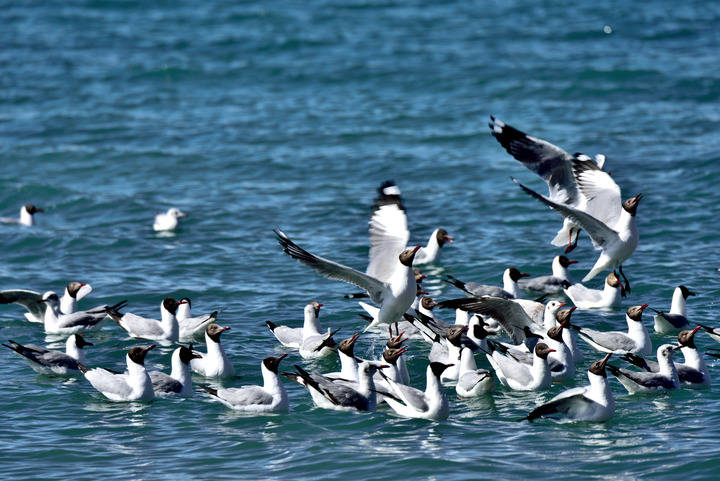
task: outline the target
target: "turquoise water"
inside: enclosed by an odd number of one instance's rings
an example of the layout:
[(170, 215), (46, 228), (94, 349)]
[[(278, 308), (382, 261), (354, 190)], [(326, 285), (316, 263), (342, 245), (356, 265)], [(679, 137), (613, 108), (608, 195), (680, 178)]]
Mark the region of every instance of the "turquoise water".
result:
[[(717, 228), (719, 167), (720, 9), (714, 2), (609, 2), (580, 6), (528, 1), (423, 3), (386, 1), (238, 2), (7, 2), (0, 9), (0, 213), (10, 217), (27, 201), (46, 209), (35, 229), (0, 225), (0, 288), (60, 289), (70, 279), (89, 281), (96, 289), (82, 306), (128, 299), (131, 312), (155, 314), (164, 296), (191, 296), (196, 313), (222, 309), (219, 322), (232, 327), (223, 340), (242, 378), (229, 384), (259, 383), (259, 358), (283, 352), (266, 329), (264, 320), (300, 322), (304, 305), (312, 299), (323, 303), (322, 322), (348, 336), (363, 326), (356, 303), (342, 298), (348, 287), (319, 278), (280, 252), (270, 230), (278, 225), (307, 249), (359, 268), (366, 266), (368, 213), (377, 184), (392, 177), (403, 190), (414, 240), (421, 241), (439, 225), (457, 238), (426, 282), (435, 297), (446, 300), (459, 294), (437, 280), (444, 273), (482, 282), (496, 282), (509, 264), (534, 274), (545, 273), (558, 250), (549, 245), (560, 219), (524, 194), (508, 178), (512, 175), (542, 192), (542, 182), (505, 153), (488, 132), (489, 114), (575, 152), (608, 154), (607, 168), (626, 194), (644, 193), (639, 209), (640, 245), (626, 266), (634, 292), (615, 312), (576, 312), (577, 323), (599, 328), (624, 327), (623, 309), (636, 303), (668, 308), (673, 287), (684, 283), (700, 294), (689, 303), (690, 318), (718, 326)], [(720, 467), (720, 395), (717, 389), (632, 397), (611, 380), (617, 403), (616, 417), (601, 425), (525, 424), (516, 420), (563, 388), (525, 395), (501, 390), (478, 402), (451, 400), (451, 418), (439, 423), (400, 419), (388, 413), (350, 414), (314, 409), (306, 391), (286, 383), (292, 404), (288, 415), (243, 417), (200, 394), (186, 400), (159, 400), (150, 404), (112, 404), (99, 395), (82, 379), (65, 381), (36, 375), (11, 352), (0, 351), (0, 470), (7, 479), (392, 479), (525, 479), (532, 478), (710, 479)], [(133, 341), (110, 324), (90, 336), (89, 364), (118, 368)], [(19, 307), (0, 308), (0, 339), (43, 343), (39, 326), (25, 324)], [(172, 205), (191, 214), (174, 237), (156, 236), (151, 229), (153, 214)], [(416, 341), (409, 352), (413, 381), (422, 386), (426, 347)], [(579, 280), (596, 258), (584, 237), (572, 257), (582, 261), (572, 273)], [(359, 355), (379, 353), (383, 340), (369, 335), (358, 342)], [(151, 351), (148, 365), (168, 366), (170, 349)], [(584, 346), (587, 362), (577, 372), (576, 383), (585, 383), (585, 368), (596, 355)], [(715, 345), (706, 335), (697, 335), (700, 349)], [(337, 365), (331, 358), (313, 366), (328, 371)], [(711, 361), (712, 374), (720, 380), (719, 361)], [(301, 361), (293, 352), (284, 367)]]

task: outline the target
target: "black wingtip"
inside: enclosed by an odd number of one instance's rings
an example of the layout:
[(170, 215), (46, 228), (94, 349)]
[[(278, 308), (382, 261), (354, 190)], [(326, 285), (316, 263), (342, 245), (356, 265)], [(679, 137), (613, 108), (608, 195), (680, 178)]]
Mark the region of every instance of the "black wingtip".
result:
[(90, 369), (84, 364), (79, 362), (77, 362), (78, 369), (80, 370), (82, 374), (83, 374), (87, 373)]
[(266, 324), (272, 332), (278, 327), (276, 324), (271, 321), (268, 320), (265, 322)]
[(215, 389), (209, 386), (210, 385), (200, 384), (199, 387), (200, 387), (205, 391), (211, 395), (217, 397), (217, 393), (218, 393), (217, 389)]
[(365, 314), (360, 313), (360, 314), (357, 315), (366, 321), (369, 322), (373, 322), (373, 317)]

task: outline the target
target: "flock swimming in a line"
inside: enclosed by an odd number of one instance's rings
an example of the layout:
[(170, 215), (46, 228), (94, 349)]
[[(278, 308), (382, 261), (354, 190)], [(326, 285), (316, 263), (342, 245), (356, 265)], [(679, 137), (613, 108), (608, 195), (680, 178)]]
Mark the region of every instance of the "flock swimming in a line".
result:
[[(693, 339), (701, 328), (720, 343), (720, 330), (689, 321), (685, 302), (695, 293), (682, 284), (675, 289), (669, 311), (656, 310), (643, 303), (626, 309), (627, 331), (599, 331), (571, 322), (574, 310), (615, 308), (632, 290), (623, 268), (640, 241), (636, 220), (641, 193), (623, 200), (619, 186), (604, 168), (605, 156), (572, 155), (547, 141), (530, 136), (491, 116), (490, 132), (507, 152), (546, 182), (550, 193), (545, 197), (513, 179), (522, 190), (561, 215), (564, 223), (550, 243), (565, 250), (553, 259), (550, 275), (533, 278), (513, 267), (504, 270), (502, 287), (463, 281), (449, 275), (442, 279), (465, 293), (465, 297), (437, 302), (426, 295), (419, 266), (439, 262), (442, 246), (455, 241), (444, 228), (435, 229), (424, 246), (409, 245), (410, 233), (399, 187), (389, 180), (380, 186), (369, 224), (369, 263), (364, 272), (307, 251), (278, 228), (273, 231), (284, 252), (327, 278), (350, 284), (363, 291), (347, 294), (347, 299), (367, 298), (370, 302), (359, 301), (366, 324), (363, 330), (389, 335), (379, 359), (361, 359), (354, 354), (360, 332), (338, 343), (333, 339), (339, 330), (323, 329), (318, 318), (322, 305), (314, 301), (305, 305), (303, 327), (283, 326), (267, 320), (269, 331), (287, 351), (296, 351), (303, 360), (339, 356), (340, 371), (322, 373), (295, 364), (292, 372), (280, 372), (280, 364), (288, 354), (267, 357), (260, 362), (263, 386), (222, 387), (200, 384), (206, 394), (235, 410), (259, 413), (287, 411), (291, 403), (280, 376), (304, 386), (317, 408), (353, 411), (374, 411), (385, 405), (402, 417), (438, 420), (448, 418), (451, 408), (445, 388), (452, 384), (459, 399), (491, 395), (497, 383), (509, 390), (536, 391), (572, 381), (584, 358), (578, 339), (598, 352), (587, 369), (588, 385), (568, 389), (530, 411), (524, 419), (550, 418), (559, 421), (604, 421), (612, 417), (616, 408), (607, 375), (608, 370), (631, 394), (710, 386), (709, 370)], [(236, 378), (236, 371), (220, 340), (229, 328), (217, 324), (218, 312), (193, 317), (190, 299), (165, 298), (160, 305), (160, 320), (125, 311), (126, 301), (79, 311), (78, 303), (93, 290), (89, 283), (69, 282), (61, 297), (52, 291), (41, 293), (19, 289), (0, 291), (0, 303), (24, 305), (28, 322), (42, 323), (46, 334), (67, 337), (64, 352), (9, 340), (3, 345), (25, 359), (36, 372), (59, 376), (83, 375), (94, 388), (112, 401), (151, 401), (156, 397), (193, 395), (193, 375), (219, 380)], [(133, 347), (127, 352), (125, 372), (88, 366), (84, 348), (94, 345), (82, 335), (99, 328), (108, 316), (131, 337), (177, 347), (172, 353), (170, 374), (145, 369), (144, 360), (155, 345)], [(583, 283), (608, 270), (602, 290), (573, 282), (567, 269), (577, 261), (568, 259), (584, 230), (600, 254)], [(406, 360), (411, 338), (415, 356), (427, 350), (428, 362), (424, 390), (412, 387)], [(176, 230), (185, 213), (173, 208), (155, 217), (153, 229), (159, 232)], [(660, 335), (677, 335), (677, 339), (654, 348), (642, 316), (648, 308), (654, 311), (654, 331)], [(0, 218), (0, 222), (34, 226), (34, 215), (44, 211), (30, 204), (21, 207), (19, 218)], [(441, 320), (435, 310), (454, 309), (455, 323)], [(205, 337), (205, 353), (184, 344)], [(632, 366), (631, 370), (608, 363), (613, 355)], [(523, 292), (542, 297), (524, 300)], [(682, 363), (674, 361), (679, 350), (684, 358)], [(488, 369), (478, 368), (477, 355)]]

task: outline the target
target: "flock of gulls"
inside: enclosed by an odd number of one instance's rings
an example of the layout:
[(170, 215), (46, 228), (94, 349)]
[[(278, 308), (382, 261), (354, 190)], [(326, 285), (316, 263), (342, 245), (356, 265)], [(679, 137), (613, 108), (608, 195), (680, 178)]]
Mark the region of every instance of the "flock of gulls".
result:
[[(436, 302), (423, 289), (422, 265), (438, 263), (443, 246), (454, 241), (445, 229), (434, 229), (425, 246), (409, 246), (410, 234), (400, 189), (391, 180), (380, 185), (369, 224), (369, 263), (364, 272), (307, 251), (278, 228), (273, 231), (284, 252), (325, 278), (345, 282), (362, 292), (347, 293), (346, 298), (359, 299), (366, 335), (389, 336), (378, 359), (361, 359), (353, 352), (361, 332), (336, 343), (336, 331), (319, 325), (320, 302), (307, 303), (302, 326), (283, 326), (267, 320), (268, 331), (288, 352), (264, 358), (260, 365), (264, 385), (225, 387), (199, 384), (206, 395), (235, 410), (263, 413), (289, 410), (290, 403), (282, 377), (302, 385), (318, 408), (352, 411), (373, 411), (386, 407), (403, 417), (442, 420), (451, 412), (447, 391), (452, 388), (459, 399), (491, 395), (494, 390), (538, 391), (550, 388), (553, 383), (572, 383), (576, 370), (584, 364), (581, 340), (598, 353), (588, 360), (588, 385), (569, 388), (538, 407), (528, 406), (527, 421), (546, 418), (558, 421), (604, 421), (612, 417), (616, 408), (607, 375), (608, 370), (629, 393), (664, 391), (683, 388), (703, 388), (711, 385), (708, 368), (693, 339), (701, 328), (720, 343), (720, 329), (689, 323), (685, 301), (695, 294), (682, 284), (675, 289), (669, 311), (654, 310), (654, 329), (659, 335), (678, 336), (654, 349), (643, 316), (649, 305), (634, 305), (625, 310), (626, 331), (600, 331), (572, 323), (573, 311), (614, 308), (632, 291), (622, 266), (637, 248), (639, 238), (636, 216), (641, 194), (623, 200), (620, 188), (604, 168), (605, 156), (573, 155), (546, 141), (526, 134), (491, 116), (490, 132), (509, 154), (545, 181), (550, 194), (542, 195), (512, 179), (525, 192), (561, 215), (564, 223), (550, 243), (565, 250), (552, 260), (551, 275), (533, 278), (511, 266), (503, 272), (503, 286), (463, 281), (448, 275), (443, 279), (463, 293), (462, 297)], [(79, 311), (78, 302), (93, 290), (89, 283), (69, 282), (62, 296), (19, 289), (0, 291), (0, 304), (20, 304), (26, 308), (25, 319), (44, 325), (45, 333), (67, 337), (65, 352), (9, 341), (4, 346), (21, 356), (38, 372), (59, 376), (81, 375), (110, 401), (151, 401), (156, 397), (193, 395), (193, 376), (216, 380), (236, 378), (236, 371), (221, 342), (223, 333), (231, 329), (217, 324), (217, 312), (193, 317), (190, 299), (165, 298), (160, 305), (160, 320), (123, 311), (126, 301)], [(146, 369), (144, 360), (155, 345), (133, 347), (127, 352), (125, 372), (88, 366), (84, 349), (92, 344), (83, 335), (98, 328), (108, 317), (132, 337), (178, 348), (172, 352), (170, 374)], [(583, 230), (600, 253), (594, 266), (581, 281), (585, 283), (608, 270), (600, 290), (572, 281), (567, 269), (577, 261), (568, 259)], [(290, 351), (307, 360), (339, 356), (340, 371), (323, 373), (295, 364), (292, 372), (281, 372), (280, 364)], [(428, 359), (424, 389), (413, 387), (406, 363), (407, 353)], [(174, 208), (154, 218), (154, 231), (173, 231), (186, 214)], [(32, 227), (39, 208), (25, 204), (18, 219), (0, 219)], [(436, 311), (454, 309), (454, 323), (440, 319)], [(204, 337), (204, 353), (188, 344)], [(613, 355), (631, 368), (608, 363)], [(677, 351), (682, 353), (684, 363), (677, 360)]]

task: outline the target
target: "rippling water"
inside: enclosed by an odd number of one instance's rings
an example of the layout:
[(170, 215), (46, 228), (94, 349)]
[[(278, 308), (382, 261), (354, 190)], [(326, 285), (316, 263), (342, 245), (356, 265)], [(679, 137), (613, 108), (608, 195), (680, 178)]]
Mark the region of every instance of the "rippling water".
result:
[[(556, 250), (548, 244), (560, 220), (509, 182), (510, 174), (542, 191), (542, 182), (507, 155), (487, 132), (489, 114), (573, 151), (608, 154), (608, 168), (626, 195), (644, 193), (638, 216), (642, 242), (625, 269), (633, 282), (633, 294), (616, 312), (577, 312), (578, 323), (604, 328), (624, 326), (623, 309), (634, 303), (667, 308), (674, 285), (686, 284), (700, 294), (688, 304), (692, 319), (717, 325), (718, 271), (717, 241), (720, 72), (720, 8), (713, 2), (610, 2), (580, 6), (525, 1), (441, 3), (330, 0), (307, 2), (11, 2), (0, 7), (0, 213), (13, 216), (22, 203), (32, 202), (46, 209), (35, 229), (1, 226), (0, 288), (60, 289), (70, 279), (88, 280), (96, 289), (84, 306), (128, 298), (132, 312), (155, 314), (164, 295), (190, 296), (198, 313), (222, 308), (221, 322), (234, 328), (223, 339), (242, 378), (231, 385), (259, 382), (259, 359), (280, 350), (263, 325), (265, 320), (300, 322), (303, 306), (314, 298), (325, 304), (321, 320), (348, 335), (362, 327), (355, 302), (342, 299), (346, 286), (319, 278), (281, 253), (271, 234), (278, 225), (308, 249), (362, 269), (367, 261), (367, 218), (377, 184), (392, 177), (403, 190), (414, 240), (422, 240), (439, 224), (457, 237), (428, 281), (436, 298), (452, 298), (459, 294), (436, 280), (444, 273), (482, 282), (497, 282), (508, 264), (536, 274), (545, 273)], [(680, 391), (658, 396), (629, 396), (615, 380), (616, 417), (602, 425), (525, 424), (516, 420), (561, 389), (528, 394), (499, 391), (479, 401), (451, 401), (451, 418), (439, 423), (400, 419), (385, 412), (357, 415), (314, 409), (306, 392), (289, 384), (290, 414), (256, 417), (241, 416), (199, 394), (187, 400), (160, 400), (148, 405), (108, 403), (82, 379), (65, 381), (35, 375), (21, 360), (2, 350), (0, 469), (8, 479), (204, 479), (275, 478), (459, 479), (598, 478), (711, 478), (718, 472), (720, 400), (716, 386), (703, 392)], [(90, 364), (120, 367), (131, 341), (114, 325), (91, 336)], [(0, 308), (0, 337), (25, 343), (44, 341), (38, 326), (25, 324), (17, 307)], [(151, 232), (152, 215), (172, 205), (191, 213), (176, 236), (162, 237)], [(573, 256), (581, 261), (573, 275), (580, 279), (596, 258), (586, 237)], [(409, 358), (414, 380), (422, 384), (426, 347), (414, 342)], [(379, 353), (382, 339), (362, 337), (358, 354)], [(147, 362), (154, 367), (168, 365), (170, 350), (152, 351)], [(315, 367), (332, 369), (336, 360), (325, 360)], [(576, 382), (584, 382), (586, 364), (577, 371)], [(701, 334), (700, 348), (714, 344)], [(300, 360), (292, 353), (285, 367)]]

